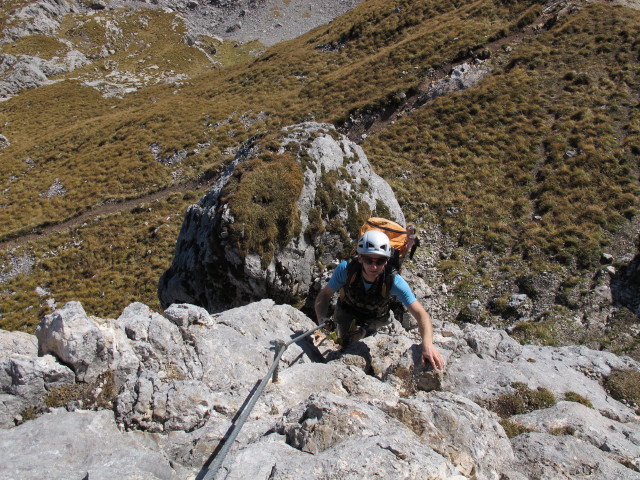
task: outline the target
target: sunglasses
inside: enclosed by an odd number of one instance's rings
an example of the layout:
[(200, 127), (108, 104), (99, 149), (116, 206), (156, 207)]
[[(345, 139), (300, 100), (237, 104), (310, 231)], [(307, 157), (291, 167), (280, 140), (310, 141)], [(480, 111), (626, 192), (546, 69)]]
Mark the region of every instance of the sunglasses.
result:
[(387, 263), (387, 259), (386, 258), (382, 258), (376, 259), (370, 257), (362, 256), (362, 261), (367, 265), (371, 265), (382, 266), (386, 264)]

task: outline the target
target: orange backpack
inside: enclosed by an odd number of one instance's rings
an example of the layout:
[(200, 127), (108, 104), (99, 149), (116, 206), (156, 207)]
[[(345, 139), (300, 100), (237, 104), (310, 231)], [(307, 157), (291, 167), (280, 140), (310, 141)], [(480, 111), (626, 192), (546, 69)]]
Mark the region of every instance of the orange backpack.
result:
[(371, 217), (361, 227), (358, 238), (359, 238), (366, 232), (370, 230), (377, 230), (386, 234), (389, 238), (392, 250), (391, 261), (392, 265), (399, 271), (401, 268), (402, 263), (410, 248), (409, 239), (409, 235), (406, 228), (397, 223), (387, 219), (379, 217)]

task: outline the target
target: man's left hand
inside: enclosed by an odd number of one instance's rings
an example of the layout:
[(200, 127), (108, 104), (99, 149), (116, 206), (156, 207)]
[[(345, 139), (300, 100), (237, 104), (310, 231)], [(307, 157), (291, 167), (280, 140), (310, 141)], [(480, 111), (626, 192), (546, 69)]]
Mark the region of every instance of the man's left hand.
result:
[(328, 334), (335, 330), (336, 326), (334, 321), (332, 319), (328, 318), (324, 318), (321, 323), (323, 324), (322, 329), (326, 334)]

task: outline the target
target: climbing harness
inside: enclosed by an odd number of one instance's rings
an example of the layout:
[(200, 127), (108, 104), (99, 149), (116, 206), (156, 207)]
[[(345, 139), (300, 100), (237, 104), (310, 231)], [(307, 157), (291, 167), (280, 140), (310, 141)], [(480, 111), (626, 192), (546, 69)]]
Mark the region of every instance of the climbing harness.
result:
[(277, 383), (278, 379), (278, 368), (279, 362), (286, 349), (292, 344), (306, 337), (325, 326), (326, 321), (287, 342), (280, 340), (275, 340), (271, 342), (274, 346), (275, 356), (274, 360), (267, 373), (253, 393), (250, 393), (251, 397), (238, 419), (237, 423), (232, 424), (229, 436), (223, 440), (224, 444), (216, 456), (214, 461), (208, 469), (202, 480), (213, 480), (215, 475), (223, 463), (224, 459), (234, 442), (239, 432), (252, 410), (262, 392), (271, 378), (273, 383)]

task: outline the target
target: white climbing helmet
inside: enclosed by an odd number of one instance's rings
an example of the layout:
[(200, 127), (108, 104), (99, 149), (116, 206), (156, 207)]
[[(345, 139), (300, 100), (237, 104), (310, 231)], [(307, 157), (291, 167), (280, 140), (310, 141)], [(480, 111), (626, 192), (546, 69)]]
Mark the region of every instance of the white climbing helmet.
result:
[(381, 255), (388, 258), (391, 256), (391, 248), (389, 239), (386, 234), (377, 230), (369, 230), (362, 235), (357, 244), (357, 253), (362, 254)]

